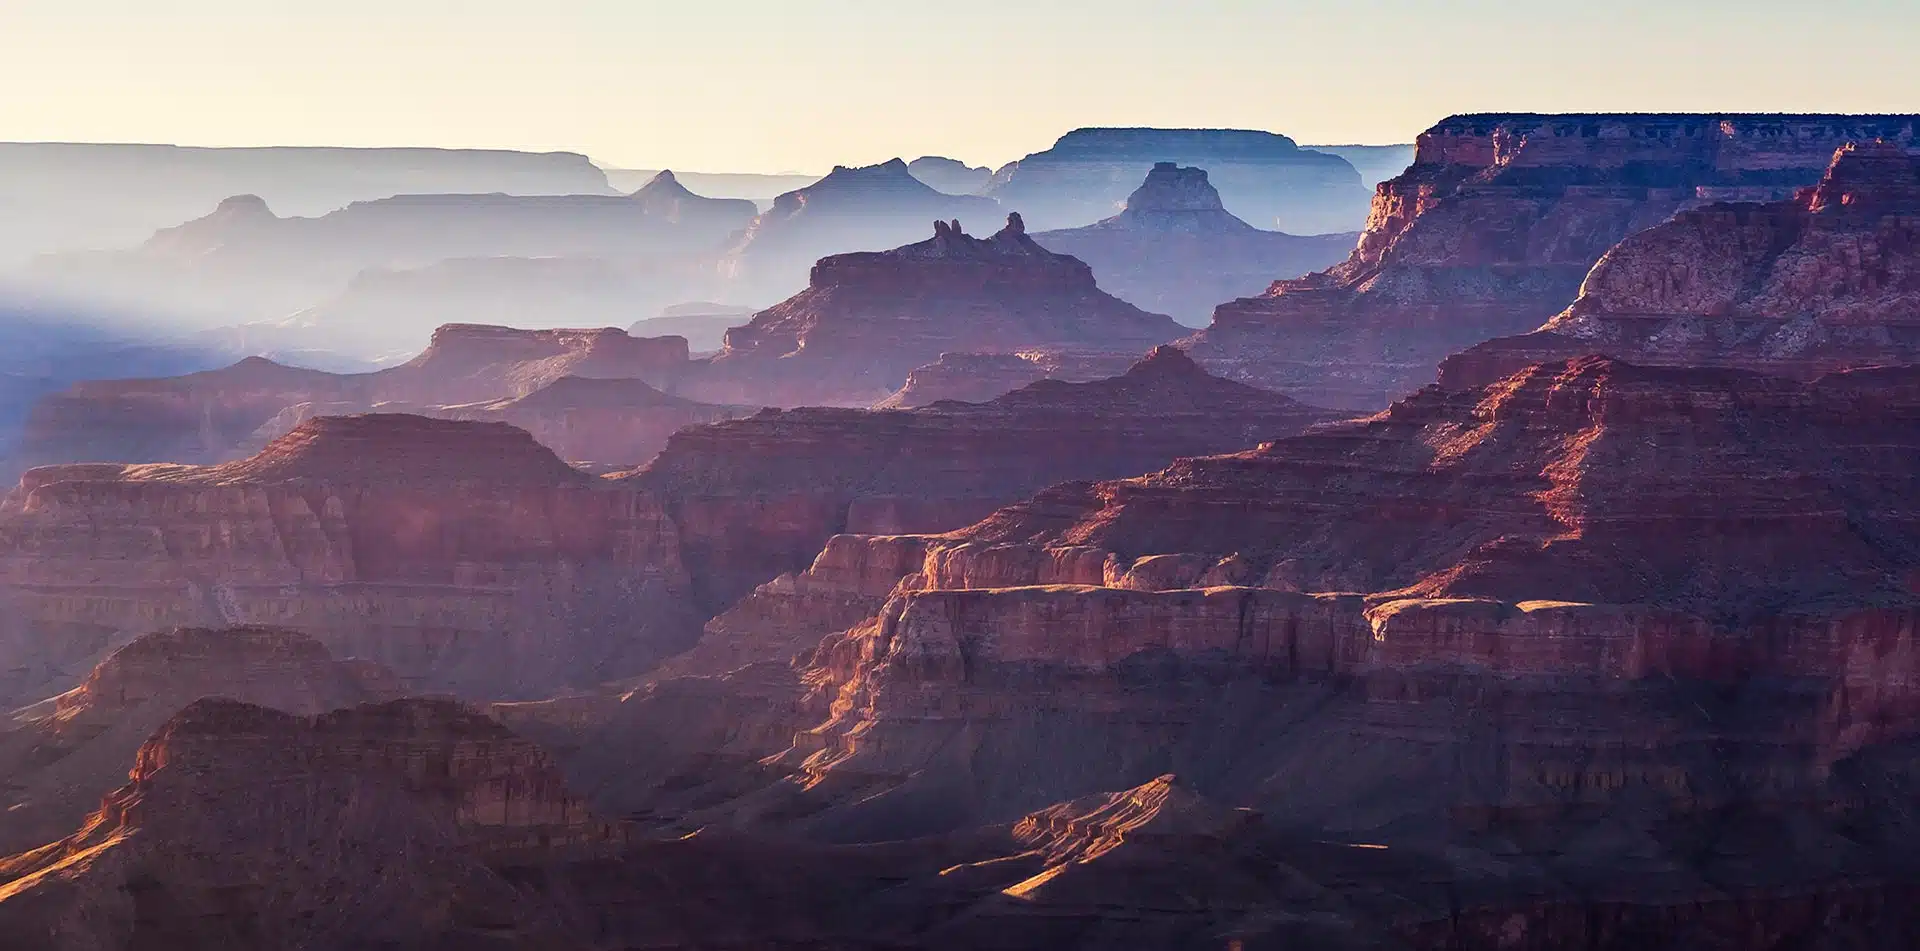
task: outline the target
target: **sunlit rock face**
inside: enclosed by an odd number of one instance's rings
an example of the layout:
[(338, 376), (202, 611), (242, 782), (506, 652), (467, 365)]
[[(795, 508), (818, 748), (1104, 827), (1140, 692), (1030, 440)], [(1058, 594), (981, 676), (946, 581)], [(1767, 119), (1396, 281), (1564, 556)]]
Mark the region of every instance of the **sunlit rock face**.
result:
[(1447, 386), (1475, 386), (1533, 361), (1599, 352), (1645, 364), (1737, 367), (1807, 379), (1842, 369), (1920, 362), (1920, 156), (1898, 143), (1866, 142), (1841, 147), (1820, 184), (1782, 202), (1717, 204), (1680, 213), (1669, 221), (1629, 238), (1607, 253), (1588, 275), (1578, 300), (1535, 332), (1488, 342), (1446, 360), (1440, 379)]
[(868, 406), (888, 398), (915, 369), (951, 352), (1015, 353), (1032, 350), (1133, 357), (1180, 335), (1179, 325), (1166, 316), (1146, 312), (1100, 291), (1091, 270), (1080, 260), (1048, 251), (1028, 236), (1019, 215), (1012, 215), (1003, 229), (986, 239), (966, 235), (959, 222), (936, 221), (933, 238), (883, 252), (839, 254), (818, 260), (807, 289), (728, 331), (723, 352), (698, 367), (684, 394), (712, 402), (793, 405)]
[(0, 508), (5, 597), (13, 608), (7, 627), (9, 695), (22, 700), (83, 672), (86, 659), (132, 636), (167, 625), (266, 624), (308, 632), (339, 656), (376, 660), (394, 669), (411, 687), (488, 696), (538, 696), (560, 686), (635, 671), (690, 639), (694, 622), (685, 608), (686, 580), (673, 523), (655, 501), (571, 469), (524, 432), (504, 424), (433, 420), (404, 414), (309, 419), (253, 457), (215, 466), (95, 464), (31, 470)]
[(1724, 201), (1780, 201), (1819, 183), (1836, 149), (1850, 142), (1882, 140), (1912, 145), (1920, 119), (1913, 116), (1673, 115), (1492, 115), (1451, 117), (1422, 134), (1413, 166), (1378, 188), (1364, 233), (1347, 261), (1317, 275), (1276, 283), (1263, 295), (1220, 305), (1210, 327), (1188, 340), (1196, 359), (1223, 375), (1279, 389), (1318, 405), (1373, 410), (1432, 381), (1435, 368), (1445, 356), (1490, 339), (1531, 331), (1575, 301), (1588, 270), (1616, 244), (1689, 208)]
[(1169, 314), (1188, 326), (1203, 326), (1217, 303), (1259, 293), (1274, 280), (1301, 276), (1344, 260), (1357, 235), (1350, 232), (1304, 237), (1257, 229), (1226, 211), (1205, 170), (1163, 162), (1155, 164), (1118, 214), (1086, 227), (1041, 233), (1034, 239), (1050, 249), (1077, 257), (1092, 267), (1103, 290), (1150, 311)]

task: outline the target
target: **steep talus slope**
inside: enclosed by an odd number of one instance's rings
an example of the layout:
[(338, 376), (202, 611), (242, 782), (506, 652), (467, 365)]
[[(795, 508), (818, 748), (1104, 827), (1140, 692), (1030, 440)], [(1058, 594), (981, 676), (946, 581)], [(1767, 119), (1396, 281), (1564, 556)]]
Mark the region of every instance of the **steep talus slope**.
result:
[(380, 660), (416, 686), (495, 696), (543, 695), (561, 685), (634, 672), (691, 638), (686, 581), (673, 522), (651, 498), (594, 479), (566, 465), (524, 432), (504, 424), (436, 420), (402, 414), (309, 419), (253, 457), (211, 467), (103, 464), (32, 469), (0, 508), (0, 586), (12, 611), (5, 629), (12, 698), (23, 701), (115, 642), (169, 624), (272, 624), (309, 632), (339, 655)]
[(1348, 261), (1316, 275), (1277, 283), (1264, 295), (1220, 305), (1210, 326), (1187, 343), (1201, 363), (1230, 377), (1280, 389), (1317, 405), (1374, 410), (1432, 380), (1433, 369), (1446, 355), (1489, 339), (1530, 331), (1575, 300), (1586, 272), (1614, 245), (1682, 210), (1715, 201), (1776, 201), (1819, 181), (1836, 148), (1857, 141), (1915, 142), (1915, 116), (1673, 115), (1494, 115), (1455, 116), (1422, 133), (1413, 167), (1378, 187), (1365, 231)]
[(1128, 197), (1122, 213), (1085, 227), (1037, 234), (1034, 239), (1049, 249), (1081, 259), (1093, 268), (1103, 290), (1143, 308), (1170, 315), (1191, 326), (1202, 326), (1217, 303), (1258, 293), (1274, 280), (1296, 277), (1336, 264), (1347, 255), (1357, 235), (1344, 232), (1303, 237), (1255, 228), (1226, 211), (1205, 169), (1155, 163), (1142, 184)]
[(1780, 203), (1709, 204), (1631, 237), (1607, 253), (1587, 276), (1578, 301), (1533, 333), (1489, 341), (1443, 362), (1441, 378), (1445, 386), (1474, 386), (1531, 362), (1597, 352), (1648, 364), (1739, 367), (1807, 379), (1841, 369), (1920, 361), (1920, 156), (1897, 144), (1868, 142), (1839, 148), (1821, 184)]
[(1180, 334), (1173, 319), (1143, 311), (1101, 292), (1084, 262), (1046, 250), (1027, 235), (1018, 214), (1000, 231), (985, 239), (968, 236), (956, 222), (936, 221), (934, 237), (888, 251), (832, 255), (814, 264), (808, 288), (727, 333), (724, 350), (699, 368), (683, 392), (706, 401), (776, 405), (870, 405), (884, 399), (904, 383), (910, 371), (948, 352), (1017, 352), (1028, 350), (1137, 355)]

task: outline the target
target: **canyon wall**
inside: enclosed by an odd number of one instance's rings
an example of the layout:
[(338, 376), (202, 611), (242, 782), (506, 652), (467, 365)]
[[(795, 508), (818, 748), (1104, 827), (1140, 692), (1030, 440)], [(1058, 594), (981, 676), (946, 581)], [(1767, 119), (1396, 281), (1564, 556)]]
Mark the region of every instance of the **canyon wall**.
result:
[(33, 469), (0, 508), (0, 585), (12, 609), (7, 626), (9, 697), (30, 700), (118, 642), (169, 625), (263, 624), (297, 629), (315, 636), (338, 655), (380, 661), (402, 675), (410, 687), (504, 697), (542, 695), (560, 686), (635, 672), (690, 640), (693, 623), (674, 521), (655, 501), (578, 473), (512, 426), (394, 415), (310, 419), (251, 458), (210, 467), (108, 464)]
[(1319, 274), (1277, 283), (1263, 295), (1221, 304), (1211, 325), (1187, 343), (1200, 362), (1227, 376), (1279, 389), (1318, 405), (1375, 410), (1429, 382), (1442, 357), (1483, 341), (1533, 330), (1575, 300), (1586, 272), (1615, 244), (1686, 209), (1717, 201), (1777, 201), (1819, 182), (1836, 148), (1848, 143), (1879, 140), (1912, 145), (1920, 119), (1913, 116), (1671, 115), (1492, 115), (1453, 116), (1421, 134), (1413, 166), (1378, 188), (1364, 233), (1347, 261)]
[(1440, 381), (1451, 387), (1478, 385), (1532, 362), (1597, 352), (1646, 364), (1738, 367), (1806, 379), (1849, 368), (1913, 363), (1920, 359), (1920, 155), (1892, 142), (1869, 142), (1841, 147), (1820, 184), (1782, 202), (1715, 204), (1692, 210), (1629, 238), (1608, 252), (1586, 277), (1578, 300), (1535, 332), (1486, 342), (1444, 361)]

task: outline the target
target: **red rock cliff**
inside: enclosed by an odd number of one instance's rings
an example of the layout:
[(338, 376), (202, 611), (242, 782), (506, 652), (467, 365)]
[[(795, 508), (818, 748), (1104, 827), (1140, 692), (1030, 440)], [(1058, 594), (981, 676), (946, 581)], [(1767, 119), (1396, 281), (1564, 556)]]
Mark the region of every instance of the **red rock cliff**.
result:
[(1899, 145), (1875, 141), (1841, 147), (1820, 184), (1786, 201), (1762, 204), (1718, 204), (1691, 210), (1622, 242), (1604, 256), (1588, 275), (1577, 301), (1534, 333), (1489, 341), (1443, 363), (1443, 386), (1475, 386), (1533, 361), (1598, 352), (1649, 364), (1733, 366), (1808, 379), (1840, 369), (1920, 361), (1920, 157)]
[(909, 411), (800, 408), (684, 430), (674, 435), (660, 456), (630, 480), (663, 499), (679, 529), (687, 563), (708, 605), (717, 611), (779, 573), (801, 569), (831, 535), (844, 531), (878, 532), (937, 531), (961, 526), (1056, 480), (1145, 471), (1176, 457), (1247, 445), (1299, 430), (1326, 417), (1319, 411), (1265, 391), (1211, 377), (1177, 350), (1162, 347), (1121, 376), (1080, 385), (1047, 380), (983, 404), (944, 403)]
[(16, 613), (9, 666), (56, 670), (75, 648), (75, 631), (120, 638), (169, 624), (273, 624), (310, 632), (339, 655), (381, 660), (416, 685), (494, 696), (539, 695), (560, 685), (636, 671), (690, 634), (677, 535), (669, 515), (647, 497), (589, 477), (567, 466), (523, 432), (503, 424), (442, 421), (400, 414), (311, 419), (251, 458), (211, 467), (91, 465), (33, 469), (0, 508), (0, 585)]
[(1583, 276), (1614, 244), (1687, 208), (1723, 200), (1774, 201), (1818, 182), (1835, 148), (1852, 141), (1914, 142), (1916, 117), (1737, 115), (1476, 115), (1450, 118), (1421, 135), (1414, 166), (1378, 188), (1366, 229), (1348, 261), (1320, 274), (1275, 284), (1265, 295), (1220, 305), (1211, 326), (1188, 341), (1197, 359), (1230, 377), (1275, 387), (1320, 405), (1374, 409), (1426, 383), (1442, 357), (1482, 341), (1531, 330), (1575, 300)]

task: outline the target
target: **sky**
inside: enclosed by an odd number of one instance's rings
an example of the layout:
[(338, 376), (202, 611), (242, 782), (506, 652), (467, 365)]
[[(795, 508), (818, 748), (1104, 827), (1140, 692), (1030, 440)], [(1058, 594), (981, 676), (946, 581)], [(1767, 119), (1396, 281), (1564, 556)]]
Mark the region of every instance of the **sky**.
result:
[(1920, 112), (1920, 0), (987, 0), (324, 0), (0, 0), (0, 139), (18, 141), (132, 141), (211, 145), (421, 145), (580, 151), (611, 167), (802, 173), (933, 153), (993, 166), (1041, 149), (1070, 128), (1100, 125), (1263, 128), (1316, 144), (1405, 142), (1447, 114), (1482, 111), (1781, 111)]

